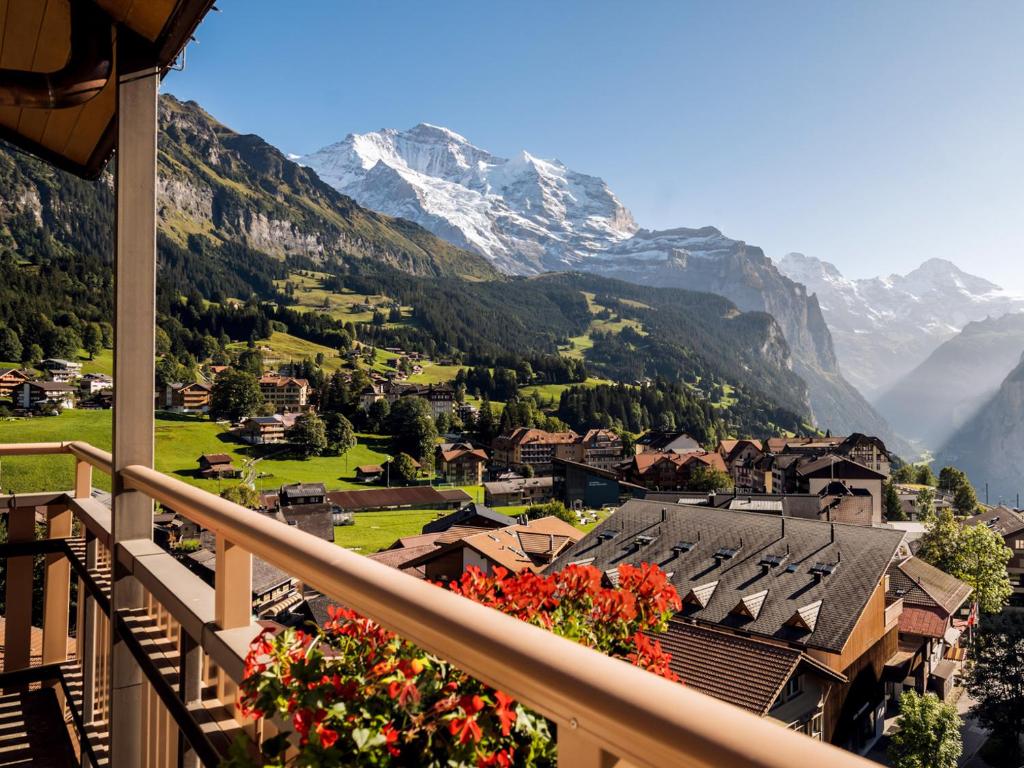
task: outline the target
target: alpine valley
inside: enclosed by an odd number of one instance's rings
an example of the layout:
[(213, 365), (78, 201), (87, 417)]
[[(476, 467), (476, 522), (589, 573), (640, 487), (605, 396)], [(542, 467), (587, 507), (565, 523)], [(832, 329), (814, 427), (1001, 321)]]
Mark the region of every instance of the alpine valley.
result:
[[(931, 261), (906, 276), (851, 282), (828, 263), (791, 253), (777, 265), (758, 248), (709, 227), (646, 231), (601, 179), (525, 153), (511, 159), (496, 157), (449, 130), (431, 125), (354, 135), (295, 162), (258, 137), (233, 132), (195, 104), (163, 96), (160, 103), (159, 316), (170, 358), (186, 362), (209, 358), (210, 349), (257, 342), (301, 355), (350, 343), (414, 351), (461, 366), (524, 371), (534, 385), (597, 387), (593, 396), (622, 406), (613, 426), (639, 430), (670, 401), (671, 423), (709, 442), (722, 436), (817, 429), (878, 435), (902, 457), (917, 454), (901, 433), (934, 450), (955, 429), (967, 430), (1021, 353), (1002, 359), (973, 400), (964, 385), (941, 402), (955, 418), (926, 436), (907, 423), (907, 389), (934, 367), (963, 377), (970, 356), (956, 351), (996, 340), (1024, 341), (1014, 319), (984, 321), (1024, 308), (1024, 301), (945, 262)], [(13, 330), (23, 345), (49, 349), (62, 329), (109, 320), (112, 304), (109, 273), (111, 176), (83, 183), (14, 152), (0, 150), (0, 326)], [(352, 319), (345, 313), (372, 300), (391, 307), (391, 317)], [(900, 429), (895, 431), (850, 380), (872, 394)], [(659, 383), (657, 403), (633, 386), (643, 380)], [(555, 397), (546, 410), (567, 419), (574, 411)], [(583, 419), (572, 428), (610, 425)], [(342, 313), (331, 303), (350, 296)]]
[(778, 269), (760, 248), (725, 236), (713, 227), (651, 231), (638, 228), (632, 216), (602, 179), (573, 171), (557, 160), (541, 160), (525, 152), (512, 159), (499, 158), (444, 127), (422, 124), (403, 132), (391, 129), (353, 135), (298, 160), (330, 184), (369, 208), (414, 221), (439, 236), (486, 257), (499, 269), (512, 275), (571, 269), (592, 272), (635, 283), (710, 292), (729, 298), (741, 311), (768, 312), (780, 324), (792, 354), (793, 369), (807, 384), (812, 419), (821, 428), (844, 433), (860, 431), (878, 435), (905, 456), (911, 450), (841, 373), (831, 337), (816, 298)]
[[(193, 103), (164, 96), (160, 100), (158, 283), (160, 375), (175, 382), (199, 361), (252, 344), (263, 347), (283, 365), (323, 356), (328, 373), (346, 363), (337, 350), (396, 348), (451, 362), (451, 376), (458, 367), (519, 373), (522, 385), (561, 387), (542, 406), (561, 415), (558, 393), (571, 386), (591, 387), (597, 397), (617, 403), (613, 426), (638, 431), (657, 425), (687, 430), (707, 443), (731, 434), (763, 434), (804, 430), (812, 419), (807, 386), (797, 374), (785, 331), (769, 313), (745, 310), (723, 296), (667, 287), (655, 291), (601, 275), (566, 272), (518, 276), (500, 275), (490, 258), (435, 235), (416, 222), (366, 208), (259, 138), (234, 132)], [(0, 326), (22, 351), (37, 346), (45, 356), (66, 355), (67, 339), (84, 326), (109, 322), (112, 305), (110, 270), (112, 176), (88, 184), (14, 151), (0, 150)], [(581, 252), (600, 239), (626, 238), (633, 225), (620, 209), (621, 233), (598, 222), (578, 233)], [(612, 205), (600, 182), (565, 172), (561, 183), (593, 193), (593, 206)], [(356, 311), (369, 302), (393, 315)], [(588, 409), (571, 427), (608, 426), (587, 423)]]

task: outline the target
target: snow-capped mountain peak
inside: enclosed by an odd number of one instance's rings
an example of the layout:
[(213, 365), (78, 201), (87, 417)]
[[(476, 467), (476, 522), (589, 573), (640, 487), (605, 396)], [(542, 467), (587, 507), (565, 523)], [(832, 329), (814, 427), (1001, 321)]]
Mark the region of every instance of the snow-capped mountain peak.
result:
[(524, 150), (510, 159), (494, 156), (448, 128), (423, 122), (405, 131), (390, 129), (352, 135), (301, 159), (326, 182), (370, 208), (415, 221), (436, 234), (492, 258), (499, 267), (512, 273), (533, 273), (550, 269), (563, 269), (633, 234), (637, 227), (630, 214), (601, 179), (574, 171), (558, 161), (541, 159)]
[(948, 260), (931, 257), (909, 273), (862, 279), (847, 279), (833, 264), (800, 254), (788, 254), (779, 261), (780, 270), (815, 294), (832, 334), (844, 373), (864, 393), (877, 396), (922, 361), (940, 344), (955, 334), (968, 323), (1024, 309), (1024, 297), (1014, 295), (987, 280), (965, 272)]

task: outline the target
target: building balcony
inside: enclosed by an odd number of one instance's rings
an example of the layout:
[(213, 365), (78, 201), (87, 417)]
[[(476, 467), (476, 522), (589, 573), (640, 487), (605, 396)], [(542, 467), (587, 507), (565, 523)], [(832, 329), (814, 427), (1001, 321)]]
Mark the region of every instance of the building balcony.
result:
[[(745, 766), (769, 768), (828, 765), (843, 768), (867, 765), (861, 759), (478, 604), (140, 465), (125, 466), (116, 479), (123, 489), (174, 510), (216, 534), (216, 586), (208, 586), (145, 535), (131, 540), (112, 536), (117, 513), (92, 496), (92, 472), (112, 473), (112, 456), (81, 442), (0, 446), (0, 457), (63, 454), (76, 465), (74, 490), (0, 497), (0, 508), (7, 516), (8, 540), (0, 549), (7, 566), (4, 665), (0, 680), (9, 728), (0, 729), (0, 765), (110, 765), (111, 739), (138, 739), (145, 765), (217, 766), (237, 737), (258, 741), (278, 733), (282, 722), (240, 722), (234, 704), (249, 644), (262, 628), (251, 615), (251, 562), (254, 554), (336, 601), (365, 615), (531, 707), (555, 723), (560, 764), (572, 766)], [(33, 557), (45, 556), (41, 641), (32, 626)], [(137, 707), (111, 709), (134, 686)], [(77, 583), (77, 607), (71, 615), (72, 579)], [(36, 536), (39, 520), (45, 521), (45, 537)], [(33, 633), (39, 648), (33, 659)]]
[(884, 616), (884, 627), (886, 633), (898, 626), (901, 615), (903, 611), (904, 602), (903, 598), (898, 598), (886, 606)]

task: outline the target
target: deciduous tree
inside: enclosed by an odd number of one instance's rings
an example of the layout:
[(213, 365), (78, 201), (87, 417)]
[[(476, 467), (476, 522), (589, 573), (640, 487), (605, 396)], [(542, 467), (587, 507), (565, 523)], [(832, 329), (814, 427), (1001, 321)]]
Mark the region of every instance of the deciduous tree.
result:
[(896, 731), (892, 734), (888, 753), (894, 768), (956, 768), (962, 751), (961, 722), (954, 705), (945, 703), (931, 692), (921, 696), (913, 690), (906, 690), (900, 698), (900, 714)]
[(407, 485), (414, 483), (417, 478), (418, 469), (414, 460), (409, 454), (402, 452), (397, 455), (390, 463), (389, 481), (395, 484), (395, 482)]
[(687, 490), (698, 492), (710, 492), (718, 490), (732, 488), (733, 484), (732, 478), (727, 473), (709, 466), (702, 465), (694, 468), (686, 485)]
[(944, 509), (926, 518), (926, 529), (920, 540), (919, 557), (934, 566), (970, 585), (974, 591), (974, 598), (983, 612), (994, 613), (1001, 611), (1012, 593), (1006, 566), (1012, 552), (1004, 543), (999, 535), (984, 525), (963, 526), (956, 519), (950, 509)]
[(1021, 761), (1020, 739), (1024, 736), (1024, 613), (1006, 612), (986, 619), (979, 629), (973, 657), (974, 664), (966, 680), (967, 691), (976, 702), (973, 712), (984, 727), (988, 728), (1008, 752), (1006, 765), (1019, 765)]
[(11, 327), (4, 327), (0, 328), (0, 360), (17, 362), (21, 361), (23, 352), (23, 347), (18, 334)]
[(89, 355), (89, 360), (95, 360), (95, 355), (102, 351), (102, 337), (101, 332), (97, 324), (93, 323), (89, 323), (83, 328), (82, 341), (83, 348)]
[(433, 454), (438, 435), (431, 413), (429, 404), (421, 398), (408, 396), (400, 398), (392, 405), (388, 421), (388, 430), (392, 436), (393, 449), (397, 452), (405, 452), (422, 461)]
[(294, 425), (289, 432), (289, 439), (292, 445), (296, 447), (304, 457), (317, 456), (321, 455), (328, 447), (328, 441), (325, 422), (316, 413), (312, 412), (297, 417)]
[(357, 440), (354, 429), (350, 421), (339, 413), (327, 413), (324, 418), (328, 446), (330, 450), (341, 456), (345, 454), (356, 446)]
[(255, 489), (245, 483), (227, 488), (220, 493), (221, 497), (240, 505), (252, 509), (257, 508), (260, 504), (260, 498)]
[(213, 384), (211, 396), (211, 412), (218, 417), (226, 418), (232, 421), (238, 421), (254, 414), (263, 402), (263, 398), (257, 378), (252, 374), (244, 370), (228, 369), (219, 375)]

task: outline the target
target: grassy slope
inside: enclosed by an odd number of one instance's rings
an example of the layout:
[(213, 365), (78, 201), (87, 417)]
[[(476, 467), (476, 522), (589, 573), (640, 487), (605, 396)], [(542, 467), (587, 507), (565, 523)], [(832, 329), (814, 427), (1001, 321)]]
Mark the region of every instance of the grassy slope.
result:
[(407, 381), (411, 383), (430, 384), (435, 384), (452, 381), (458, 373), (464, 366), (453, 365), (445, 366), (429, 362), (423, 364), (423, 371), (417, 374), (413, 374), (408, 377)]
[[(158, 469), (193, 485), (214, 492), (232, 482), (201, 479), (194, 476), (198, 455), (205, 453), (228, 453), (238, 467), (260, 450), (231, 440), (215, 422), (186, 417), (156, 418), (156, 463)], [(330, 488), (358, 488), (363, 486), (354, 482), (355, 467), (362, 464), (377, 464), (386, 458), (384, 437), (361, 435), (359, 445), (345, 457), (316, 457), (306, 460), (285, 457), (264, 459), (258, 464), (263, 488), (272, 488), (284, 483), (312, 481), (325, 482)], [(72, 410), (59, 416), (0, 421), (0, 442), (45, 442), (65, 440), (82, 440), (108, 450), (111, 446), (111, 412)], [(71, 459), (60, 456), (6, 458), (0, 465), (2, 486), (20, 492), (38, 491), (69, 488), (73, 482)], [(99, 472), (94, 478), (98, 487), (109, 488), (109, 480)], [(268, 446), (267, 450), (280, 456), (281, 446)]]
[[(357, 305), (367, 304), (373, 307), (391, 304), (391, 299), (383, 295), (365, 295), (347, 291), (340, 293), (328, 291), (322, 287), (323, 279), (327, 277), (326, 273), (313, 272), (305, 274), (291, 273), (288, 279), (275, 281), (276, 286), (283, 290), (287, 282), (291, 282), (295, 287), (293, 309), (325, 312), (334, 318), (344, 322), (367, 323), (372, 322), (373, 310), (354, 311)], [(411, 315), (411, 307), (402, 307), (403, 316)]]
[[(113, 351), (109, 349), (105, 349), (95, 356), (95, 360), (89, 360), (89, 356), (84, 350), (80, 350), (77, 358), (83, 365), (82, 373), (97, 373), (111, 375), (113, 374)], [(0, 361), (0, 369), (11, 368), (24, 368), (23, 363), (16, 361)]]
[[(233, 481), (204, 480), (194, 476), (195, 460), (201, 453), (229, 453), (237, 467), (241, 465), (254, 449), (227, 439), (216, 423), (187, 417), (166, 417), (156, 419), (157, 469), (191, 484), (215, 493)], [(262, 489), (271, 489), (284, 483), (309, 481), (324, 482), (331, 488), (365, 488), (354, 481), (355, 466), (366, 463), (378, 463), (384, 459), (385, 437), (360, 434), (360, 442), (347, 459), (335, 457), (318, 457), (307, 460), (268, 457), (259, 463)], [(66, 412), (58, 417), (0, 421), (0, 442), (48, 442), (69, 439), (83, 440), (105, 449), (110, 450), (111, 413), (107, 411), (75, 411)], [(398, 538), (419, 533), (423, 525), (438, 516), (438, 510), (405, 510), (357, 514), (356, 525), (336, 528), (335, 543), (363, 553), (370, 553), (389, 546)], [(73, 462), (65, 456), (7, 458), (0, 462), (0, 483), (4, 489), (20, 493), (71, 488), (73, 481)], [(93, 479), (97, 486), (109, 490), (109, 478), (97, 471)], [(525, 506), (497, 508), (503, 513), (514, 516), (526, 510)], [(482, 488), (462, 487), (475, 500), (482, 501)], [(588, 531), (593, 525), (580, 527)]]
[(423, 525), (446, 512), (439, 510), (402, 510), (400, 511), (366, 512), (355, 514), (355, 525), (335, 527), (335, 543), (339, 545), (363, 554), (368, 554), (388, 547), (399, 538), (421, 533)]
[[(264, 361), (268, 369), (275, 369), (281, 365), (293, 361), (300, 361), (306, 358), (315, 359), (317, 353), (322, 353), (325, 358), (323, 366), (324, 370), (330, 373), (340, 368), (343, 364), (336, 350), (281, 332), (274, 332), (270, 338), (258, 341), (257, 346), (263, 349)], [(236, 342), (229, 345), (230, 350), (242, 350), (248, 345), (243, 342)]]

